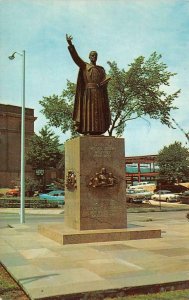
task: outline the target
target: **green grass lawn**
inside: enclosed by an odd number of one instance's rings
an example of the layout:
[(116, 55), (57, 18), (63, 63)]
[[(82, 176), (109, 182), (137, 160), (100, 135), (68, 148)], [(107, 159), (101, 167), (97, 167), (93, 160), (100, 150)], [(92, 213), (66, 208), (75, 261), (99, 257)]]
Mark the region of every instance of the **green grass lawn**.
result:
[(18, 284), (17, 284), (9, 274), (0, 263), (0, 299), (3, 300), (11, 300), (15, 299), (20, 300), (29, 300), (29, 299)]
[(0, 188), (0, 194), (4, 194), (5, 196), (6, 193), (9, 189), (10, 188)]
[(106, 300), (189, 300), (189, 289), (185, 289), (187, 290), (181, 290), (173, 291), (158, 293), (148, 294), (142, 295), (128, 296), (123, 297), (107, 298), (103, 299)]

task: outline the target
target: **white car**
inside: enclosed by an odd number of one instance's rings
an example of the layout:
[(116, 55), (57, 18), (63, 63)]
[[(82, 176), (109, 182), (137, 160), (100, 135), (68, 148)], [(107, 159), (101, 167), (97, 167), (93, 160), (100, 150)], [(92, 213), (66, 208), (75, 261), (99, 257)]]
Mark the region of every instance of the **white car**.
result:
[(138, 189), (145, 188), (143, 189), (148, 188), (152, 188), (154, 190), (156, 187), (157, 186), (153, 183), (145, 182), (141, 182), (139, 183), (135, 184), (137, 185), (129, 186), (129, 189)]
[(178, 201), (178, 199), (179, 195), (175, 194), (168, 190), (160, 190), (156, 192), (151, 198), (152, 200), (156, 200), (169, 202), (174, 201)]
[(126, 192), (126, 198), (128, 202), (135, 202), (142, 203), (143, 200), (150, 200), (152, 195), (153, 195), (153, 192), (150, 192), (143, 189), (127, 189)]

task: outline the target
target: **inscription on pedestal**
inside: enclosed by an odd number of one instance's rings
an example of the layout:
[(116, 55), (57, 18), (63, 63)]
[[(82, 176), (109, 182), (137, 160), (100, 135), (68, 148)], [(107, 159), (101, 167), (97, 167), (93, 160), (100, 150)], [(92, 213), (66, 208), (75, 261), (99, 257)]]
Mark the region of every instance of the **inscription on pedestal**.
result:
[(83, 217), (86, 218), (86, 217), (91, 218), (95, 218), (101, 220), (103, 219), (105, 212), (109, 215), (109, 217), (113, 216), (113, 215), (115, 212), (116, 211), (114, 210), (122, 212), (121, 211), (120, 207), (118, 207), (116, 201), (109, 199), (109, 201), (105, 204), (104, 202), (102, 203), (99, 202), (94, 204), (92, 207), (86, 207), (84, 214), (83, 212)]
[(111, 158), (112, 156), (112, 152), (115, 151), (115, 148), (111, 146), (99, 146), (97, 143), (96, 145), (89, 147), (89, 151), (91, 152), (93, 157), (96, 158), (100, 157)]

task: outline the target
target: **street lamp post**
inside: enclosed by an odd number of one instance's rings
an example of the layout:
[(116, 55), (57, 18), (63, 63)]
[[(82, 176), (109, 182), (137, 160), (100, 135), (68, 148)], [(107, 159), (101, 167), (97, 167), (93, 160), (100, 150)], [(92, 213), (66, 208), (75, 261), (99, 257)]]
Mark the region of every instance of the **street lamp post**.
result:
[(22, 56), (23, 63), (22, 66), (22, 72), (23, 76), (22, 78), (23, 82), (22, 87), (22, 105), (21, 124), (21, 170), (20, 175), (21, 181), (20, 208), (20, 222), (21, 224), (25, 223), (25, 51), (24, 49), (22, 53), (16, 52), (15, 52), (10, 56), (9, 57), (10, 61), (14, 59), (16, 54)]

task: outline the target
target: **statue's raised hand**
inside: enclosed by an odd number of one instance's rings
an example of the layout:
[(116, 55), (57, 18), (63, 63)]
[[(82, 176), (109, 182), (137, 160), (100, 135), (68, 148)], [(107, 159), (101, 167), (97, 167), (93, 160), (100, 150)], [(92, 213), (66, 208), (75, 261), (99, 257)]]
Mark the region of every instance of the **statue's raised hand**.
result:
[(72, 41), (73, 37), (70, 35), (70, 37), (67, 33), (66, 35), (66, 39), (69, 45), (71, 46), (72, 45)]

